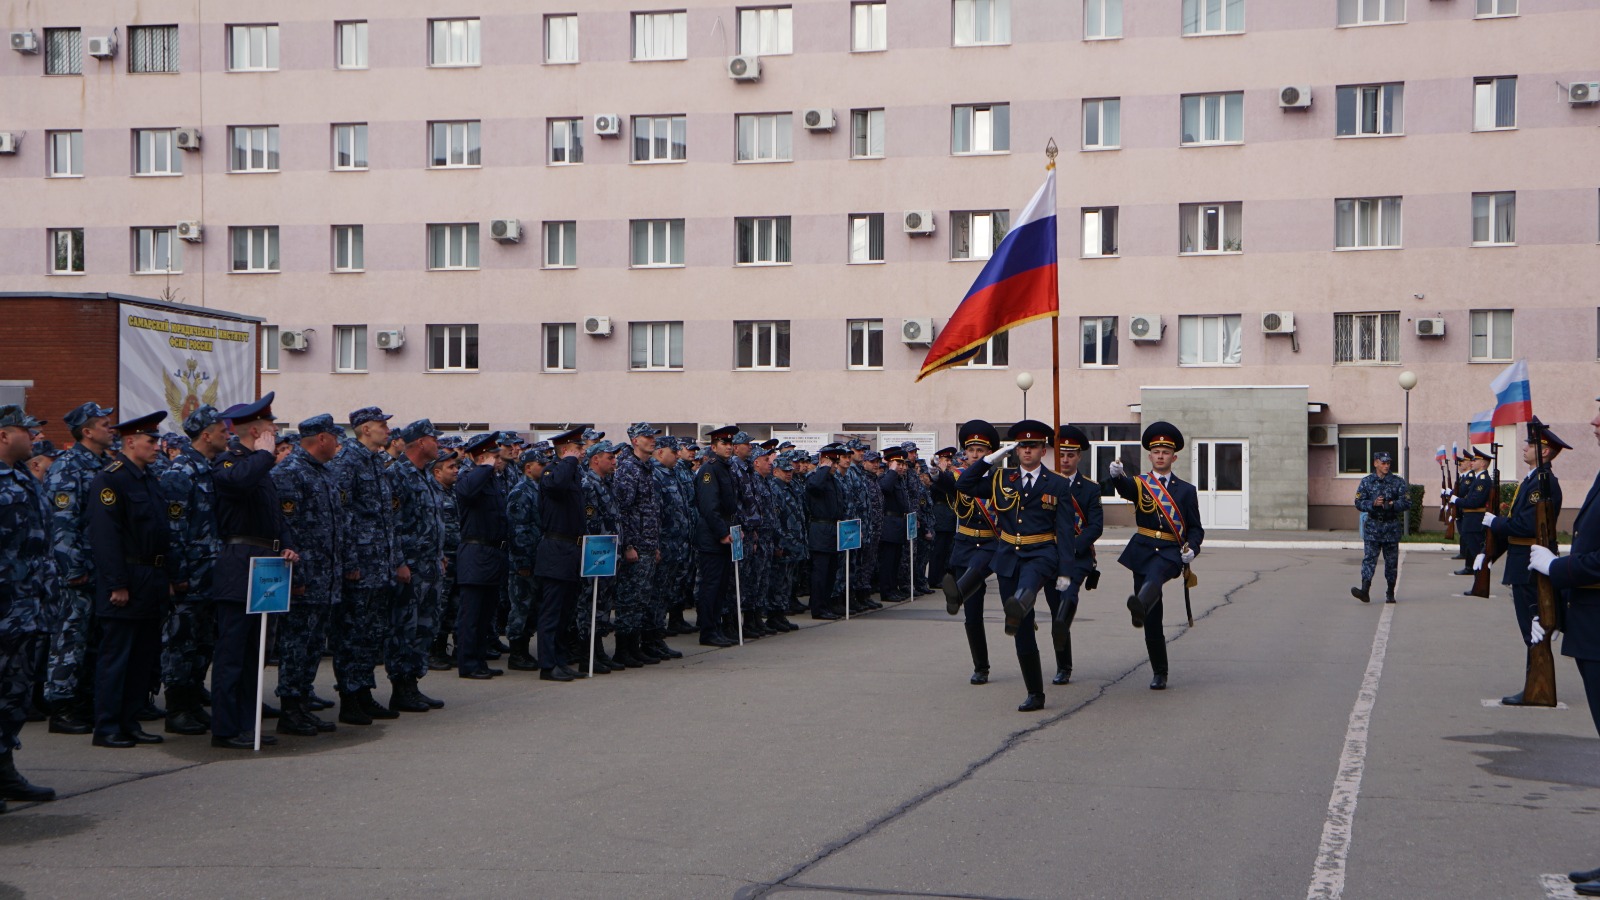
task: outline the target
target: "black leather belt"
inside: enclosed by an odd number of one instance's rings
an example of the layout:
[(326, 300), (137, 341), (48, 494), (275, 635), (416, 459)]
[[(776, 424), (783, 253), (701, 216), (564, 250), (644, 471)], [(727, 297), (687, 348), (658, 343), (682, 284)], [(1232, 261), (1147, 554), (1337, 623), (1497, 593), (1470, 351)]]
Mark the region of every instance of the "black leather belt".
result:
[(813, 524), (822, 524), (832, 526), (836, 525), (838, 520), (816, 518), (814, 517), (809, 519), (809, 522)]
[(546, 531), (541, 535), (541, 539), (548, 539), (571, 544), (578, 544), (579, 540), (576, 536), (555, 532)]
[(231, 536), (225, 539), (226, 545), (241, 545), (255, 547), (278, 553), (281, 549), (281, 542), (248, 536)]
[(508, 549), (509, 541), (492, 541), (473, 538), (463, 538), (460, 543), (473, 545), (484, 546), (499, 549)]
[(158, 555), (152, 558), (129, 556), (124, 557), (124, 562), (128, 564), (146, 566), (154, 568), (164, 568), (165, 564), (165, 555)]

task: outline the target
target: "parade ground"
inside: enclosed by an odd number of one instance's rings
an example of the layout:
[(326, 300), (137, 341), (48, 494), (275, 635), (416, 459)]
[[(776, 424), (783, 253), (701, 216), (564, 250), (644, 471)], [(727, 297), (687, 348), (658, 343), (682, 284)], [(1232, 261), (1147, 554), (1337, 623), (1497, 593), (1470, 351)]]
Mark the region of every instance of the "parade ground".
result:
[[(433, 672), (421, 686), (448, 703), (443, 710), (281, 743), (256, 755), (213, 749), (205, 738), (169, 737), (162, 746), (110, 751), (30, 723), (16, 761), (29, 778), (61, 792), (53, 804), (15, 804), (0, 820), (0, 897), (815, 897), (1106, 898), (1173, 897), (1531, 898), (1572, 896), (1563, 873), (1600, 865), (1600, 749), (1573, 662), (1556, 657), (1561, 709), (1503, 708), (1494, 699), (1521, 689), (1523, 661), (1506, 587), (1487, 600), (1459, 596), (1469, 583), (1438, 550), (1405, 549), (1396, 606), (1352, 600), (1360, 552), (1340, 549), (1213, 547), (1198, 557), (1191, 630), (1174, 581), (1166, 600), (1172, 687), (1153, 693), (1143, 643), (1123, 608), (1130, 578), (1101, 547), (1102, 587), (1084, 595), (1073, 633), (1076, 660), (1071, 685), (1049, 688), (1043, 713), (1017, 713), (1025, 694), (990, 581), (991, 683), (973, 687), (963, 629), (936, 594), (844, 622), (800, 620), (801, 631), (719, 651), (674, 638), (685, 659), (572, 684), (544, 683), (521, 671), (485, 683)], [(1047, 628), (1039, 631), (1048, 678), (1052, 671)], [(325, 662), (318, 693), (334, 695)]]

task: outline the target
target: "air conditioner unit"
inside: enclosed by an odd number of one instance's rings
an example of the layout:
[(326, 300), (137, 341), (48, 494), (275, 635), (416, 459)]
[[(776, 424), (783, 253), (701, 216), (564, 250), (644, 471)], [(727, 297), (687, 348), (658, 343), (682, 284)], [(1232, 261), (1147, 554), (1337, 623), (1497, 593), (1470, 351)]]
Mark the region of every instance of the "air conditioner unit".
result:
[(202, 241), (202, 223), (197, 220), (186, 220), (176, 223), (175, 230), (179, 238), (186, 241), (198, 243)]
[(820, 131), (832, 131), (835, 127), (835, 114), (831, 108), (811, 108), (803, 111), (802, 118), (804, 126), (807, 130)]
[(583, 322), (583, 330), (585, 334), (593, 336), (610, 336), (612, 332), (612, 323), (609, 316), (586, 316)]
[(1441, 317), (1419, 318), (1415, 320), (1415, 334), (1420, 337), (1442, 337), (1445, 333), (1445, 319)]
[(1308, 109), (1312, 103), (1312, 91), (1310, 85), (1292, 85), (1280, 88), (1279, 104), (1281, 109)]
[(1600, 103), (1600, 82), (1575, 82), (1568, 85), (1567, 100), (1571, 105)]
[(32, 30), (10, 31), (10, 45), (13, 50), (21, 53), (34, 54), (38, 53), (38, 46), (37, 37)]
[(384, 330), (376, 332), (375, 341), (377, 347), (382, 350), (391, 351), (398, 350), (404, 345), (405, 337), (403, 330)]
[(309, 340), (303, 331), (282, 331), (279, 336), (280, 346), (283, 350), (298, 351), (306, 351), (309, 346)]
[(14, 154), (18, 152), (18, 147), (22, 137), (22, 133), (8, 132), (0, 132), (0, 154)]
[(932, 235), (935, 230), (935, 222), (933, 212), (929, 210), (913, 210), (904, 212), (903, 221), (903, 229), (906, 234), (913, 235)]
[(909, 345), (926, 345), (932, 342), (934, 335), (934, 326), (932, 318), (909, 318), (902, 320), (901, 337), (902, 342)]
[(1159, 315), (1131, 315), (1129, 319), (1128, 329), (1130, 337), (1135, 341), (1142, 341), (1159, 342), (1162, 338), (1163, 326)]
[(1263, 332), (1267, 334), (1293, 334), (1295, 330), (1294, 312), (1263, 312), (1261, 320)]
[(593, 117), (593, 130), (596, 135), (602, 137), (618, 137), (620, 133), (621, 122), (619, 114), (598, 114)]
[(741, 55), (732, 57), (728, 60), (727, 69), (729, 77), (737, 81), (759, 81), (761, 74), (760, 57), (753, 55)]
[(188, 151), (196, 151), (200, 148), (201, 140), (201, 131), (197, 128), (179, 128), (174, 131), (174, 143), (180, 149)]
[(1308, 426), (1308, 445), (1313, 446), (1336, 446), (1338, 442), (1338, 424), (1314, 424)]
[(510, 242), (517, 242), (521, 240), (522, 232), (519, 221), (515, 219), (493, 219), (490, 225), (490, 235), (495, 241)]
[(98, 37), (89, 37), (86, 42), (86, 51), (90, 56), (101, 59), (113, 58), (116, 51), (116, 39), (114, 35)]

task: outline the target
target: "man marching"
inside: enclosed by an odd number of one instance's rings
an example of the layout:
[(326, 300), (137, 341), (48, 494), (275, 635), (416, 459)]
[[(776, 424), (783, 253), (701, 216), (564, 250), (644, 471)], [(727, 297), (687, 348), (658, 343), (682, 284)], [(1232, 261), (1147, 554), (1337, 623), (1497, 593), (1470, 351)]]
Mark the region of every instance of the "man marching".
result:
[(987, 500), (960, 492), (957, 488), (960, 476), (999, 446), (998, 431), (986, 420), (970, 420), (959, 427), (958, 433), (965, 457), (965, 467), (943, 471), (935, 487), (955, 492), (956, 531), (946, 573), (942, 573), (942, 585), (947, 601), (947, 611), (951, 616), (964, 611), (964, 625), (974, 668), (969, 684), (986, 685), (990, 669), (983, 615), (984, 588), (991, 569), (990, 563), (997, 543), (997, 529), (991, 505)]
[[(1052, 683), (1058, 685), (1069, 684), (1073, 662), (1070, 630), (1078, 605), (1080, 591), (1091, 577), (1088, 587), (1092, 589), (1097, 581), (1094, 545), (1103, 532), (1103, 512), (1099, 485), (1078, 473), (1081, 456), (1090, 446), (1087, 434), (1077, 427), (1069, 424), (1061, 426), (1058, 441), (1061, 474), (1070, 484), (1070, 491), (1063, 496), (1063, 502), (1070, 502), (1074, 523), (1071, 540), (1072, 564), (1070, 575), (1057, 581), (1056, 591), (1046, 591), (1052, 614), (1052, 642), (1057, 661), (1057, 671)], [(1064, 533), (1059, 539), (1067, 540)]]

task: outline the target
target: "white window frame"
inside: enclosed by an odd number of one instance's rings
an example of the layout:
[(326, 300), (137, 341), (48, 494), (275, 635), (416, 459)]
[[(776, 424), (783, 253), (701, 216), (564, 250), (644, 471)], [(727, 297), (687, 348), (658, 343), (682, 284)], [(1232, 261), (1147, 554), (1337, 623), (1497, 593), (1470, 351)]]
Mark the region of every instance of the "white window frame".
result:
[(429, 51), (429, 68), (473, 67), (481, 65), (481, 21), (477, 18), (445, 18), (428, 19)]
[[(368, 171), (370, 167), (368, 144), (368, 123), (341, 123), (332, 125), (332, 171)], [(348, 157), (350, 161), (347, 165), (341, 163), (341, 157)]]
[[(848, 215), (847, 222), (848, 249), (847, 254), (848, 265), (878, 265), (884, 263), (885, 213), (856, 213)], [(873, 256), (874, 242), (877, 248), (877, 257)]]
[[(1183, 0), (1181, 16), (1183, 36), (1208, 36), (1240, 34), (1245, 32), (1245, 0)], [(1230, 12), (1235, 6), (1238, 11), (1237, 21), (1230, 27), (1227, 20)]]
[(1403, 225), (1403, 198), (1398, 196), (1350, 198), (1336, 200), (1336, 230), (1335, 249), (1340, 251), (1386, 249), (1400, 249), (1402, 245)]
[(369, 68), (368, 49), (368, 22), (364, 20), (335, 21), (335, 31), (336, 45), (335, 52), (336, 68), (342, 70), (364, 70)]
[(546, 164), (552, 166), (582, 165), (583, 161), (583, 119), (579, 117), (560, 117), (547, 119), (547, 145)]
[(543, 269), (571, 269), (577, 267), (576, 256), (577, 249), (576, 220), (550, 220), (543, 223), (544, 262)]
[(687, 58), (687, 12), (683, 10), (633, 12), (632, 17), (633, 52), (632, 60), (641, 62), (683, 60)]
[[(735, 321), (734, 326), (735, 346), (734, 371), (789, 371), (792, 359), (792, 331), (790, 320), (762, 320), (758, 321)], [(746, 334), (750, 336), (750, 357), (748, 361), (741, 360), (742, 343)]]
[[(952, 106), (951, 153), (957, 156), (971, 156), (1009, 154), (1009, 103), (994, 103), (990, 104), (965, 104)], [(968, 145), (964, 150), (960, 144), (964, 135)]]
[(736, 114), (736, 163), (775, 163), (792, 161), (793, 113), (776, 113)]
[[(49, 275), (85, 275), (84, 229), (80, 227), (47, 229), (49, 253)], [(60, 267), (59, 262), (62, 256), (63, 245), (66, 252), (66, 268)], [(77, 269), (72, 266), (77, 263)]]
[(1084, 0), (1084, 40), (1109, 40), (1120, 39), (1123, 35), (1123, 0)]
[(280, 333), (280, 326), (263, 324), (259, 330), (260, 350), (259, 371), (263, 373), (276, 373), (280, 371), (279, 367), (281, 360)]
[[(577, 323), (543, 323), (541, 331), (541, 370), (546, 373), (569, 373), (577, 371), (576, 361)], [(555, 343), (556, 365), (551, 365), (552, 337)]]
[[(1183, 95), (1180, 102), (1180, 146), (1189, 147), (1243, 144), (1243, 91)], [(1215, 138), (1207, 136), (1215, 124)], [(1195, 119), (1190, 121), (1191, 110)]]
[[(1473, 247), (1515, 246), (1516, 242), (1516, 192), (1511, 191), (1481, 192), (1472, 194), (1473, 212)], [(1509, 230), (1509, 240), (1496, 240), (1497, 235)], [(1480, 221), (1486, 222), (1486, 228), (1481, 232), (1478, 226)]]
[[(150, 274), (178, 274), (182, 272), (183, 243), (178, 236), (174, 227), (136, 227), (132, 229), (133, 251), (133, 273), (137, 275)], [(166, 267), (157, 267), (156, 263), (162, 255), (163, 243), (166, 249)], [(140, 268), (145, 259), (151, 264), (146, 268)]]
[(134, 160), (134, 176), (139, 177), (170, 177), (182, 175), (183, 151), (176, 146), (176, 129), (134, 129), (133, 134)]
[[(1180, 204), (1180, 255), (1186, 256), (1242, 254), (1242, 202), (1227, 202), (1195, 203)], [(1218, 247), (1214, 249), (1198, 245), (1193, 249), (1185, 249), (1183, 242), (1183, 228), (1185, 217), (1194, 215), (1195, 236), (1203, 243), (1205, 232), (1205, 219), (1209, 212), (1214, 211), (1218, 217)], [(1239, 236), (1230, 240), (1228, 236), (1230, 219), (1239, 223)], [(1229, 242), (1236, 243), (1237, 247), (1229, 247)]]
[[(155, 25), (143, 26), (129, 26), (128, 69), (129, 74), (148, 74), (177, 73), (179, 69), (179, 33), (177, 25)], [(140, 59), (155, 56), (153, 46), (158, 40), (161, 45), (159, 62), (166, 64), (161, 68), (137, 68)], [(140, 49), (140, 43), (149, 43), (151, 47)]]
[(1333, 363), (1338, 366), (1398, 365), (1400, 352), (1399, 330), (1400, 314), (1397, 310), (1354, 313), (1334, 313)]
[(1083, 115), (1082, 146), (1083, 151), (1120, 150), (1120, 97), (1106, 97), (1102, 98), (1085, 99), (1082, 104)]
[[(1218, 315), (1179, 315), (1179, 367), (1237, 367), (1242, 365), (1242, 316), (1238, 314)], [(1196, 330), (1193, 340), (1197, 355), (1189, 361), (1184, 361), (1186, 339), (1184, 335), (1187, 330)], [(1208, 342), (1205, 337), (1208, 326), (1213, 330), (1212, 340)], [(1238, 341), (1230, 348), (1230, 334), (1232, 341)]]
[(1009, 368), (1009, 331), (1003, 331), (994, 335), (976, 350), (975, 354), (963, 363), (960, 368), (979, 370), (996, 370)]
[(368, 325), (334, 325), (333, 329), (334, 335), (334, 360), (333, 371), (337, 374), (364, 374), (368, 372), (368, 355), (367, 351)]
[[(1350, 138), (1391, 137), (1404, 135), (1404, 82), (1390, 82), (1338, 86), (1336, 90), (1336, 138)], [(1349, 97), (1349, 104), (1353, 116), (1352, 131), (1341, 134), (1338, 108), (1345, 105), (1345, 96)], [(1385, 130), (1385, 109), (1389, 114), (1389, 130)], [(1369, 123), (1374, 130), (1367, 130)]]
[[(257, 274), (276, 273), (280, 271), (279, 242), (279, 226), (232, 226), (230, 230), (230, 271), (235, 274)], [(239, 247), (238, 243), (241, 235), (244, 239), (244, 266), (240, 265)]]
[(551, 65), (562, 65), (575, 64), (580, 61), (579, 44), (579, 20), (576, 12), (562, 14), (547, 14), (544, 18), (544, 63)]
[(881, 108), (864, 108), (851, 110), (851, 159), (881, 159), (885, 157), (886, 135), (886, 111)]
[[(1514, 309), (1473, 309), (1469, 315), (1469, 362), (1508, 363), (1515, 358)], [(1494, 353), (1494, 346), (1503, 331), (1509, 333), (1508, 347), (1503, 355)]]
[[(1118, 229), (1119, 207), (1109, 206), (1107, 207), (1085, 207), (1081, 209), (1081, 232), (1082, 238), (1080, 246), (1081, 258), (1087, 259), (1102, 258), (1117, 258), (1120, 254)], [(1108, 235), (1110, 239), (1110, 252), (1106, 252)]]
[(1487, 18), (1498, 18), (1513, 17), (1519, 15), (1518, 0), (1478, 0), (1476, 18), (1482, 19)]
[(47, 178), (84, 178), (84, 135), (82, 130), (56, 130), (47, 132), (48, 158)]
[[(1516, 130), (1517, 126), (1517, 75), (1505, 76), (1482, 76), (1474, 78), (1473, 132), (1483, 132)], [(1500, 122), (1501, 94), (1510, 92), (1510, 123), (1505, 125)]]
[[(651, 371), (683, 371), (683, 321), (678, 321), (629, 322), (630, 354), (630, 371), (638, 372)], [(638, 342), (637, 335), (641, 330), (645, 331), (643, 363), (634, 354), (634, 344)], [(673, 359), (672, 346), (675, 335), (677, 346), (677, 360)]]
[[(84, 51), (84, 42), (81, 28), (45, 28), (44, 33), (44, 74), (48, 76), (79, 76), (83, 75)], [(62, 59), (63, 54), (57, 52), (55, 45), (58, 36), (69, 46), (64, 54), (66, 58)]]
[(359, 224), (333, 225), (331, 229), (333, 243), (332, 262), (332, 271), (336, 273), (355, 273), (364, 272), (364, 226)]
[(429, 271), (475, 271), (481, 266), (478, 223), (430, 223), (428, 227), (428, 249), (427, 262)]
[(279, 70), (279, 26), (274, 23), (257, 24), (231, 24), (227, 26), (228, 42), (228, 72), (270, 72)]
[(997, 46), (1010, 44), (1012, 32), (1010, 0), (952, 0), (952, 47)]
[(988, 260), (1010, 229), (1009, 210), (980, 210), (952, 211), (950, 215), (951, 227), (950, 261), (981, 261)]
[[(280, 172), (279, 141), (279, 131), (277, 125), (254, 125), (250, 126), (230, 126), (229, 131), (229, 172), (233, 174), (264, 174)], [(243, 153), (243, 166), (240, 166), (240, 153)], [(260, 166), (255, 164), (257, 155), (260, 157)], [(242, 148), (240, 142), (242, 137), (244, 141)]]
[(887, 50), (887, 12), (888, 4), (882, 0), (864, 0), (851, 4), (851, 14), (852, 52), (879, 52)]
[[(431, 324), (427, 327), (428, 345), (426, 371), (430, 373), (470, 373), (479, 371), (481, 348), (479, 341), (479, 326), (475, 324)], [(434, 344), (442, 340), (442, 356), (435, 357)]]
[(792, 264), (792, 237), (791, 216), (769, 216), (765, 217), (739, 217), (735, 218), (736, 234), (736, 246), (735, 265), (741, 267), (784, 266)]
[[(1373, 472), (1373, 455), (1383, 447), (1374, 447), (1373, 441), (1393, 442), (1392, 455), (1399, 456), (1401, 433), (1401, 425), (1341, 425), (1336, 446), (1335, 478), (1358, 480)], [(1348, 454), (1344, 446), (1347, 441), (1362, 443), (1362, 449), (1355, 457), (1361, 460), (1364, 468), (1359, 471), (1344, 471), (1343, 461)]]
[[(687, 161), (687, 117), (681, 114), (673, 115), (639, 115), (631, 118), (631, 163), (648, 165), (670, 163), (682, 163)], [(665, 155), (657, 155), (664, 147)], [(644, 155), (640, 154), (641, 147), (646, 151)], [(681, 136), (681, 141), (674, 139)]]
[(738, 9), (738, 40), (739, 54), (760, 56), (789, 55), (793, 53), (793, 6), (743, 7)]
[[(850, 371), (876, 371), (883, 370), (884, 350), (884, 321), (880, 319), (847, 319), (847, 357), (846, 368)], [(877, 359), (873, 361), (874, 338), (876, 343)]]
[[(1110, 369), (1119, 368), (1120, 360), (1120, 339), (1118, 333), (1118, 316), (1081, 316), (1080, 320), (1079, 339), (1079, 367), (1087, 369)], [(1109, 363), (1105, 361), (1106, 353), (1106, 341), (1109, 337), (1111, 343), (1111, 355), (1117, 359)], [(1094, 339), (1094, 359), (1090, 359), (1087, 351), (1091, 331)]]
[[(630, 221), (630, 268), (682, 268), (684, 264), (685, 219), (637, 219)], [(643, 261), (637, 254), (641, 237), (646, 251)], [(663, 251), (664, 256), (658, 257), (657, 250)]]
[(1404, 24), (1406, 20), (1406, 0), (1338, 0), (1338, 27), (1362, 27), (1380, 25)]
[[(481, 122), (477, 120), (441, 120), (428, 122), (428, 168), (437, 170), (481, 168)], [(444, 154), (440, 157), (441, 137)]]

